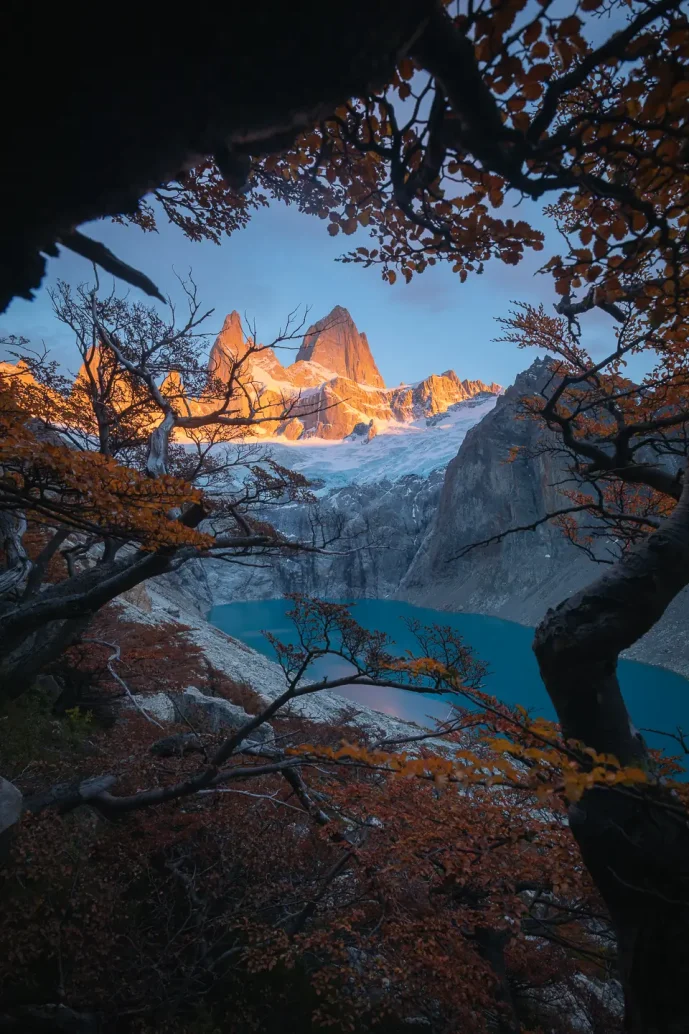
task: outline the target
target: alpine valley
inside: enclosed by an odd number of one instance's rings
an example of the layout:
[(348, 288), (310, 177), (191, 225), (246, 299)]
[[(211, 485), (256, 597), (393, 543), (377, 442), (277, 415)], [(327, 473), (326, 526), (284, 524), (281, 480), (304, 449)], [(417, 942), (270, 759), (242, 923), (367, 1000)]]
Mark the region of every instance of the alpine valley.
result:
[[(542, 449), (543, 433), (534, 421), (519, 418), (519, 399), (541, 389), (550, 376), (548, 360), (536, 359), (506, 391), (496, 383), (462, 379), (452, 370), (429, 376), (417, 383), (386, 388), (365, 334), (359, 332), (347, 310), (339, 306), (308, 329), (292, 364), (284, 365), (271, 348), (250, 357), (251, 388), (267, 414), (284, 411), (285, 400), (294, 400), (291, 419), (263, 423), (258, 441), (262, 454), (308, 477), (316, 500), (311, 507), (293, 503), (271, 508), (264, 517), (289, 539), (329, 543), (327, 550), (250, 567), (220, 562), (191, 562), (165, 581), (204, 611), (216, 604), (275, 598), (296, 590), (335, 599), (392, 598), (430, 608), (486, 614), (533, 626), (546, 611), (593, 579), (599, 566), (549, 522), (455, 558), (467, 546), (511, 528), (528, 525), (567, 503), (561, 491), (566, 474), (556, 452)], [(626, 656), (689, 675), (689, 625), (684, 591), (661, 620)], [(249, 346), (237, 311), (228, 315), (210, 353), (209, 368), (224, 377)]]

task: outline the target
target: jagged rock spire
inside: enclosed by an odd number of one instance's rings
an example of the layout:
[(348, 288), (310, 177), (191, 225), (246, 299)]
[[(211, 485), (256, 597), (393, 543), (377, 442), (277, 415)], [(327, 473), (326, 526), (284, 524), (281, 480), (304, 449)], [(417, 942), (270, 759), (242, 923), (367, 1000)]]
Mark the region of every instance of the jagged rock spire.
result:
[(385, 388), (385, 383), (375, 363), (365, 334), (359, 332), (349, 312), (339, 304), (324, 318), (309, 328), (297, 355), (297, 361), (309, 361), (318, 363), (326, 369), (369, 387)]

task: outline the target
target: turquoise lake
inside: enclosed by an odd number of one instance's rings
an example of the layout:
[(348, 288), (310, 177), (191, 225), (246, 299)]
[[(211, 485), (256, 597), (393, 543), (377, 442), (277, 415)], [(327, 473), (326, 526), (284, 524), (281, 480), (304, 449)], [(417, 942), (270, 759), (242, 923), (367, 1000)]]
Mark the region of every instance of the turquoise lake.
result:
[[(554, 719), (555, 715), (542, 683), (531, 647), (533, 629), (487, 616), (434, 611), (390, 600), (360, 600), (352, 608), (353, 617), (364, 627), (385, 632), (395, 643), (392, 653), (415, 649), (416, 643), (405, 623), (405, 619), (415, 619), (424, 624), (449, 625), (458, 631), (489, 670), (483, 689), (508, 703), (519, 703), (535, 714)], [(677, 674), (658, 667), (623, 660), (619, 666), (620, 681), (633, 723), (639, 729), (652, 728), (674, 733), (678, 727), (689, 731), (689, 681)], [(219, 628), (274, 660), (275, 654), (262, 632), (268, 631), (284, 641), (295, 641), (294, 629), (286, 615), (290, 602), (279, 599), (244, 602), (213, 607), (208, 619)], [(440, 699), (390, 689), (350, 686), (336, 690), (352, 700), (388, 714), (423, 723), (426, 717), (446, 717), (449, 706)], [(311, 670), (313, 678), (339, 677), (351, 670), (339, 657), (328, 657)], [(674, 754), (673, 741), (644, 732), (648, 743)]]

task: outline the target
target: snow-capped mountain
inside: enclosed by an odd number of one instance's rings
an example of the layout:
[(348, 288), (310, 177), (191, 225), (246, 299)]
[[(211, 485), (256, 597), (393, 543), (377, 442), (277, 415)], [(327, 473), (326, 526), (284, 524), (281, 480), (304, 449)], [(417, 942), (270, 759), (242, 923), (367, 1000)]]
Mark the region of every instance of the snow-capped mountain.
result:
[[(341, 442), (353, 433), (370, 439), (379, 434), (395, 434), (406, 425), (414, 425), (417, 434), (425, 429), (425, 419), (447, 412), (455, 404), (473, 399), (477, 395), (496, 396), (502, 390), (499, 385), (460, 379), (453, 370), (431, 375), (415, 384), (387, 388), (377, 367), (365, 334), (359, 332), (347, 310), (337, 305), (328, 315), (308, 328), (293, 364), (284, 366), (271, 348), (265, 348), (246, 357), (242, 372), (246, 396), (245, 408), (248, 414), (250, 402), (261, 409), (261, 417), (275, 415), (276, 419), (259, 425), (258, 432), (265, 437), (302, 442), (312, 438)], [(222, 382), (227, 380), (238, 361), (245, 358), (251, 343), (243, 334), (240, 315), (235, 311), (228, 315), (210, 353), (209, 374)], [(289, 419), (281, 419), (287, 409)]]
[[(270, 349), (249, 358), (251, 380), (263, 405), (283, 405), (292, 395), (302, 410), (289, 421), (265, 425), (259, 446), (276, 461), (307, 476), (317, 500), (313, 507), (293, 504), (270, 508), (264, 517), (290, 539), (309, 542), (313, 535), (337, 543), (329, 553), (301, 556), (297, 565), (287, 556), (268, 567), (246, 568), (223, 564), (190, 565), (179, 577), (191, 580), (193, 593), (216, 603), (234, 599), (279, 596), (296, 588), (334, 597), (364, 596), (383, 597), (393, 593), (410, 566), (436, 512), (446, 467), (456, 456), (468, 432), (493, 410), (502, 389), (496, 384), (462, 380), (452, 371), (428, 377), (415, 384), (386, 388), (364, 334), (360, 334), (346, 310), (339, 307), (308, 330), (294, 363), (285, 367)], [(229, 314), (210, 354), (210, 371), (222, 378), (247, 347), (237, 313)]]

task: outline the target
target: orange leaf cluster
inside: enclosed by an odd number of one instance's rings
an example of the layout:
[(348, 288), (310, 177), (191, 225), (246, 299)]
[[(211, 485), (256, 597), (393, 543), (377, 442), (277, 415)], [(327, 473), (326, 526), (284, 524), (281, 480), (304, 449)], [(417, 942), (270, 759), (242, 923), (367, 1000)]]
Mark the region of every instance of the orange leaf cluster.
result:
[(147, 548), (171, 548), (187, 545), (202, 549), (212, 546), (213, 538), (170, 519), (170, 511), (200, 503), (203, 495), (187, 483), (171, 476), (149, 478), (98, 453), (77, 451), (53, 440), (41, 441), (26, 424), (3, 417), (0, 438), (0, 482), (5, 497), (37, 521), (57, 520), (76, 529), (91, 530), (138, 541)]

